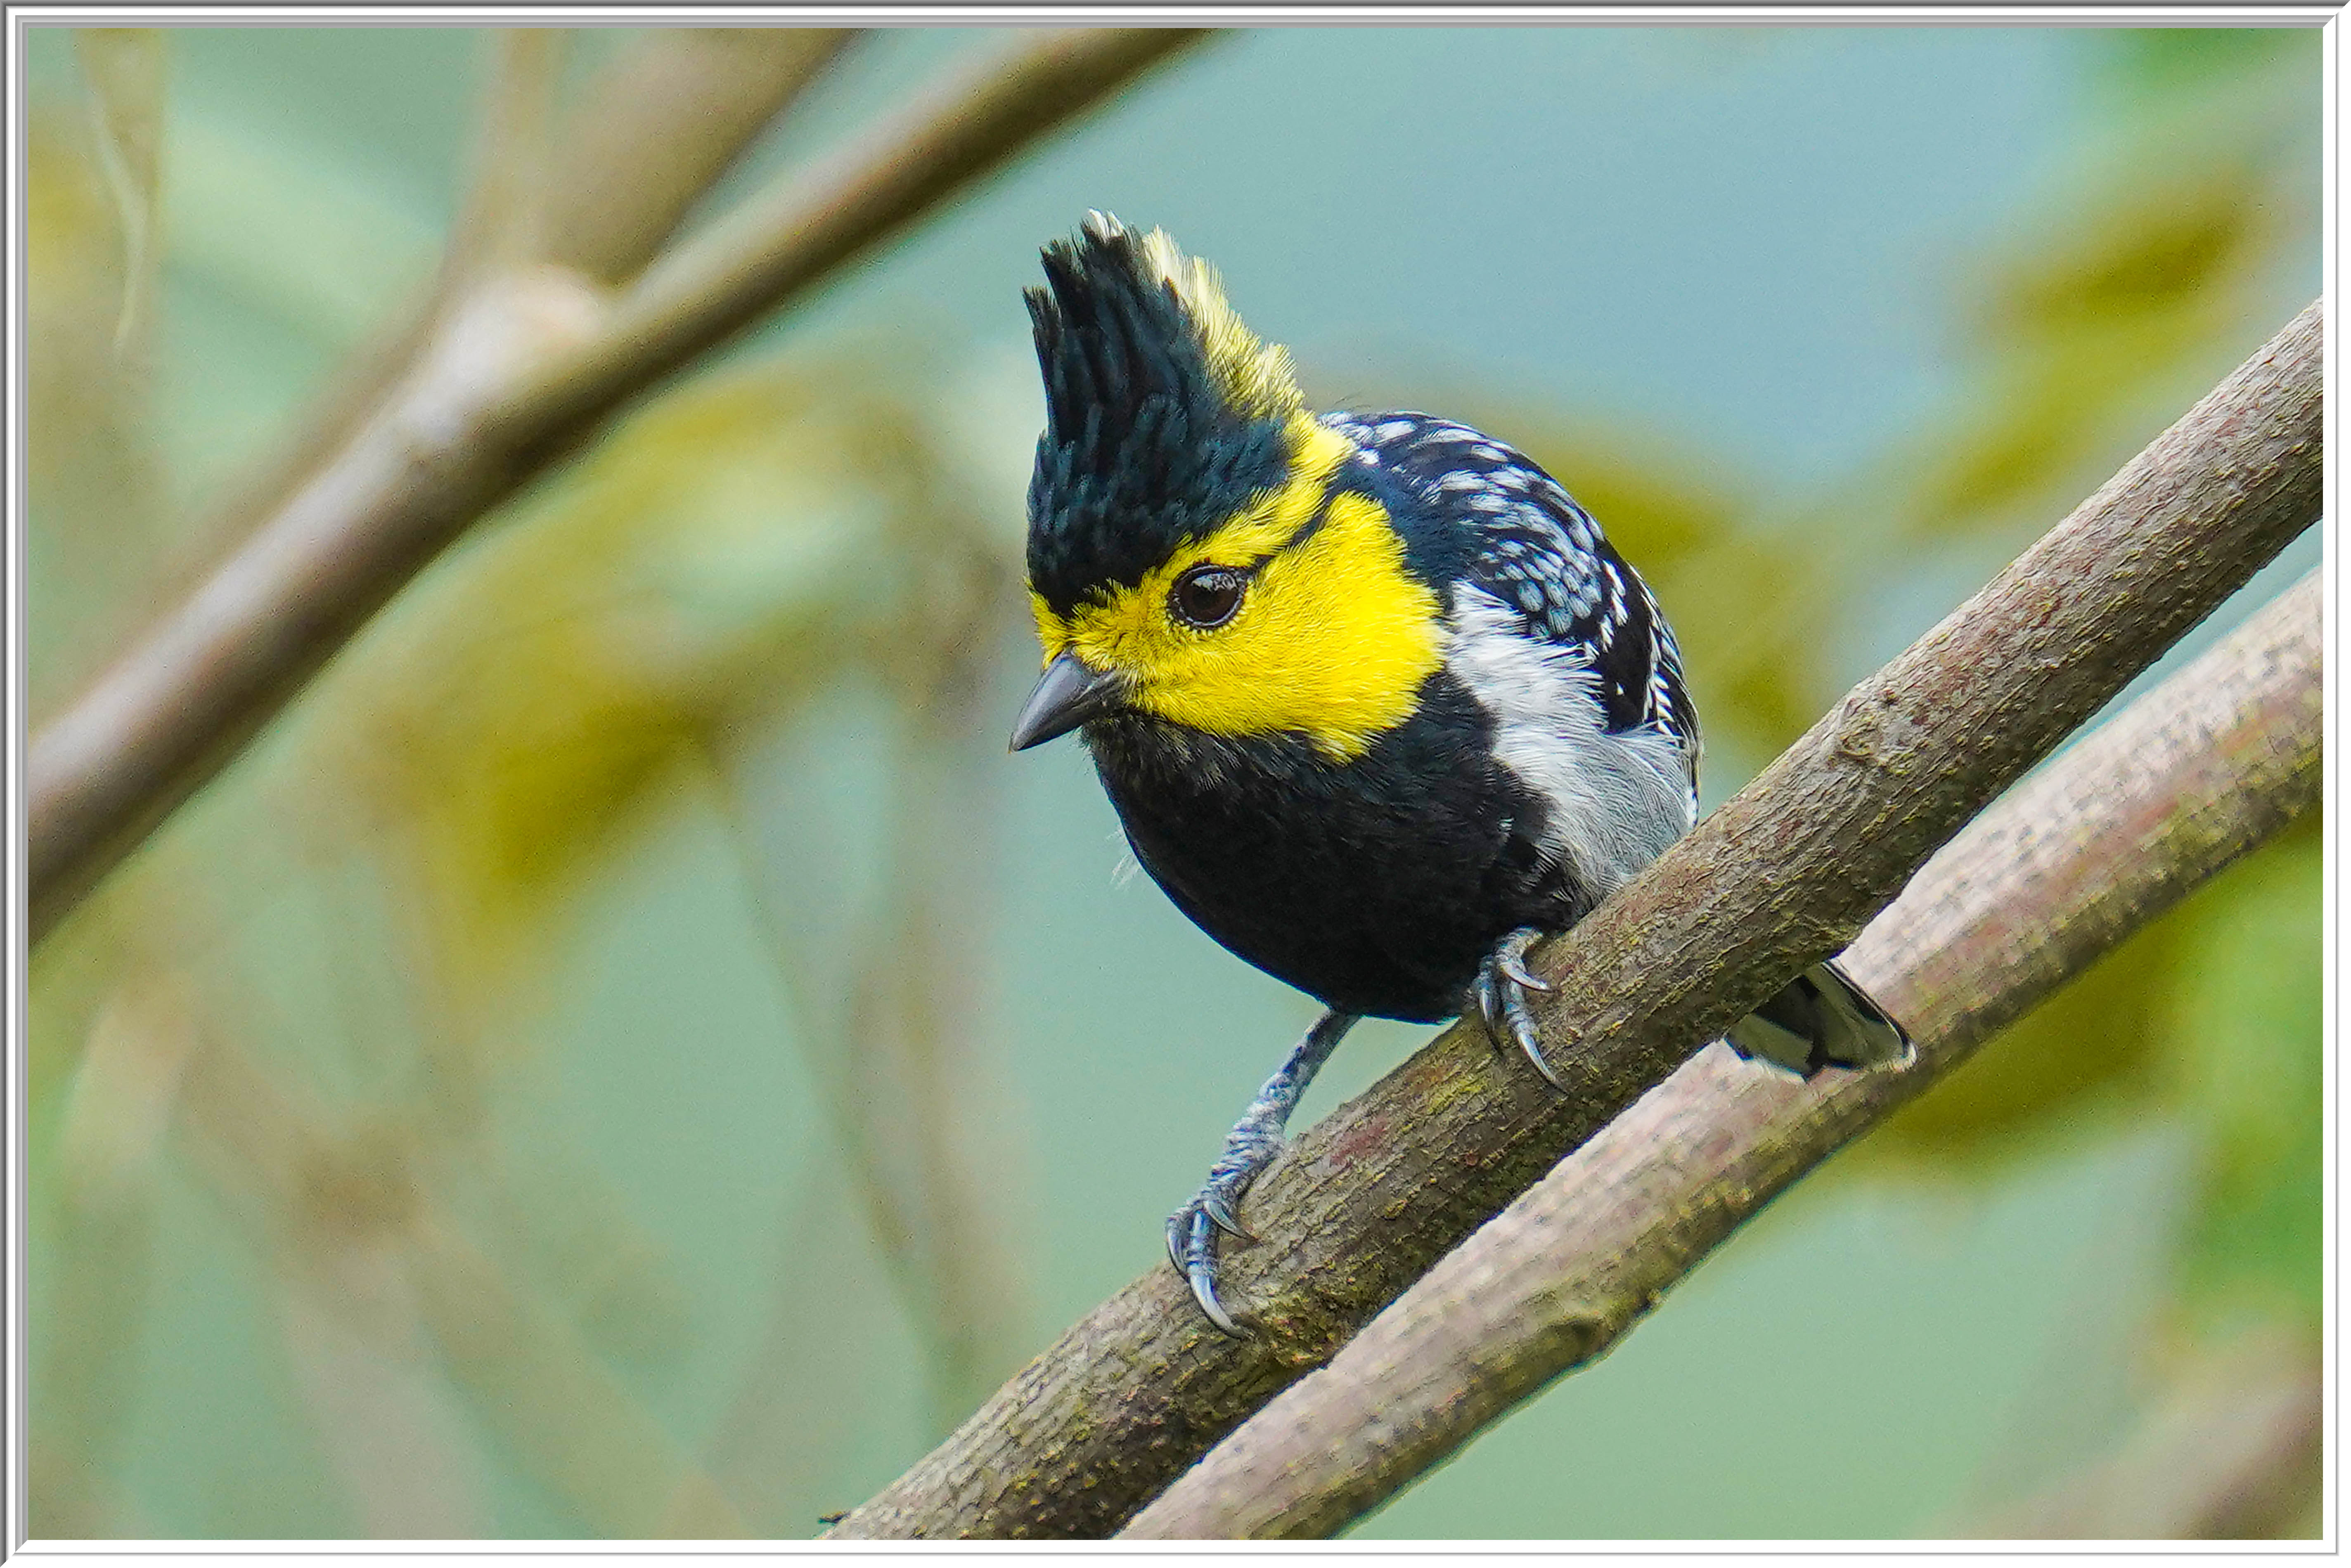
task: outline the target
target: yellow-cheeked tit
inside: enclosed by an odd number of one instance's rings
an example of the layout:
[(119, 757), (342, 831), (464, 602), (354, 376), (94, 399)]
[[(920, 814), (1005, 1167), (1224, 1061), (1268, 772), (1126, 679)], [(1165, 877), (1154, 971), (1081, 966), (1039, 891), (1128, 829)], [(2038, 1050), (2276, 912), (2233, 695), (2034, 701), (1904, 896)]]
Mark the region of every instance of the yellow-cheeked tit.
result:
[[(1217, 1230), (1240, 1234), (1238, 1198), (1277, 1152), (1296, 1102), (1345, 1031), (1363, 1015), (1432, 1023), (1476, 1009), (1495, 1039), (1511, 1038), (1548, 1079), (1525, 992), (1544, 988), (1522, 961), (1531, 942), (1571, 926), (1694, 824), (1699, 737), (1674, 638), (1651, 593), (1587, 513), (1533, 461), (1476, 430), (1416, 413), (1313, 415), (1303, 403), (1285, 350), (1259, 341), (1228, 306), (1215, 274), (1157, 231), (1144, 235), (1096, 213), (1073, 239), (1044, 249), (1045, 287), (1027, 291), (1049, 407), (1029, 497), (1028, 574), (1046, 667), (1011, 736), (1016, 751), (1080, 729), (1139, 862), (1186, 915), (1234, 954), (1322, 1000), (1327, 1009), (1236, 1125), (1204, 1188), (1168, 1222), (1169, 1252), (1212, 1322), (1239, 1333), (1216, 1293)], [(1729, 1033), (1734, 1047), (1800, 1071), (1906, 1059), (1904, 1034), (1831, 963), (1809, 970)]]

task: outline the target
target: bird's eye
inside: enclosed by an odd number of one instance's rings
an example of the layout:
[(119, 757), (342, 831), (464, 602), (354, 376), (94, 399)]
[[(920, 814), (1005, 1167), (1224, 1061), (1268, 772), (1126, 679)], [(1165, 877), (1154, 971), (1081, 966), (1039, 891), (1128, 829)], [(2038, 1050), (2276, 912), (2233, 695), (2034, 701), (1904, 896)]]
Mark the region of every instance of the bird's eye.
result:
[(1203, 565), (1186, 573), (1175, 584), (1169, 595), (1169, 607), (1176, 619), (1195, 629), (1207, 630), (1220, 626), (1231, 619), (1240, 605), (1246, 584), (1244, 574), (1230, 568)]

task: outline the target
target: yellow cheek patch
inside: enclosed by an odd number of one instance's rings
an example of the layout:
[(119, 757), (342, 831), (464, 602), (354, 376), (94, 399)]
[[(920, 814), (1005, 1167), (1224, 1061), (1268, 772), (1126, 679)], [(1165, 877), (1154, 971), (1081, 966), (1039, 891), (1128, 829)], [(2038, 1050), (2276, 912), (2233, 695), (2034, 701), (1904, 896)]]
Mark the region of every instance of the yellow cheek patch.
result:
[[(1352, 760), (1414, 710), (1422, 683), (1441, 661), (1438, 601), (1405, 570), (1402, 543), (1378, 503), (1353, 493), (1332, 496), (1320, 527), (1293, 547), (1285, 549), (1322, 503), (1328, 476), (1347, 447), (1343, 439), (1321, 427), (1292, 482), (1103, 602), (1081, 605), (1065, 621), (1031, 595), (1048, 661), (1069, 649), (1093, 668), (1120, 670), (1133, 684), (1133, 706), (1168, 721), (1224, 737), (1301, 734), (1335, 762)], [(1206, 561), (1243, 569), (1263, 559), (1231, 622), (1204, 632), (1174, 621), (1167, 607), (1169, 591), (1181, 574)]]

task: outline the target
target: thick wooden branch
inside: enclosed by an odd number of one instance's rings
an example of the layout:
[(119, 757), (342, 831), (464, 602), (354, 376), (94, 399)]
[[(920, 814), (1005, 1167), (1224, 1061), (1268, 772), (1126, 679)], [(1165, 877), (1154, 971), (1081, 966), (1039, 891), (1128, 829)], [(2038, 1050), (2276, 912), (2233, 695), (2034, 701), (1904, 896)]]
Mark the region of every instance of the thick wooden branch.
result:
[(1238, 1342), (1207, 1326), (1164, 1260), (1075, 1325), (930, 1456), (836, 1527), (838, 1536), (1106, 1536), (1281, 1388), (1320, 1364), (1438, 1259), (1794, 973), (1846, 945), (1942, 843), (2317, 517), (2321, 478), (2320, 309), (2313, 305), (1983, 591), (1844, 700), (1780, 759), (1639, 877), (1535, 959), (1555, 986), (1538, 1011), (1544, 1041), (1569, 1090), (1560, 1095), (1474, 1028), (1458, 1025), (1308, 1132), (1250, 1190), (1246, 1216), (1262, 1241), (1228, 1255), (1228, 1299), (1249, 1309), (1259, 1332)]
[(27, 763), (28, 915), (35, 941), (169, 812), (214, 774), (386, 600), (476, 519), (580, 443), (625, 404), (820, 282), (1157, 64), (1208, 36), (1199, 29), (1112, 29), (1047, 33), (1003, 62), (964, 77), (659, 265), (612, 311), (580, 275), (551, 266), (512, 279), (507, 289), (474, 299), (377, 416), (371, 419), (197, 589), (154, 624), (30, 743)]
[(2315, 574), (2003, 798), (1935, 856), (1848, 953), (1851, 969), (1909, 1026), (1919, 1052), (1907, 1070), (1824, 1074), (1808, 1084), (1739, 1060), (1719, 1044), (1698, 1054), (1423, 1277), (1322, 1369), (1286, 1390), (1135, 1517), (1126, 1534), (1159, 1538), (1324, 1538), (1378, 1506), (1558, 1376), (1603, 1356), (1698, 1261), (1792, 1182), (1957, 1066), (1983, 1040), (2319, 800), (2322, 768), (2322, 602)]

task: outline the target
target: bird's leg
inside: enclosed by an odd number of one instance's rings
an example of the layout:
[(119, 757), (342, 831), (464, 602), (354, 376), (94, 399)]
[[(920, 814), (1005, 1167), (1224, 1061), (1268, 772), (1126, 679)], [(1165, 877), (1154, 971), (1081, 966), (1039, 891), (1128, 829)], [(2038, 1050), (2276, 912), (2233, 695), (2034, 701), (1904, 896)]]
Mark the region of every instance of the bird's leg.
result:
[(1282, 1149), (1287, 1119), (1325, 1061), (1360, 1016), (1335, 1010), (1327, 1010), (1307, 1032), (1280, 1068), (1265, 1083), (1227, 1138), (1225, 1147), (1198, 1194), (1170, 1218), (1166, 1231), (1171, 1261), (1187, 1281), (1203, 1312), (1227, 1334), (1245, 1335), (1221, 1305), (1216, 1291), (1216, 1232), (1220, 1228), (1244, 1239), (1248, 1238), (1234, 1211), (1242, 1193)]
[(1489, 1037), (1499, 1051), (1508, 1038), (1515, 1042), (1548, 1082), (1564, 1093), (1565, 1086), (1543, 1056), (1526, 992), (1551, 990), (1551, 986), (1525, 968), (1524, 956), (1531, 945), (1545, 933), (1531, 925), (1513, 931), (1498, 943), (1480, 966), (1471, 991)]

